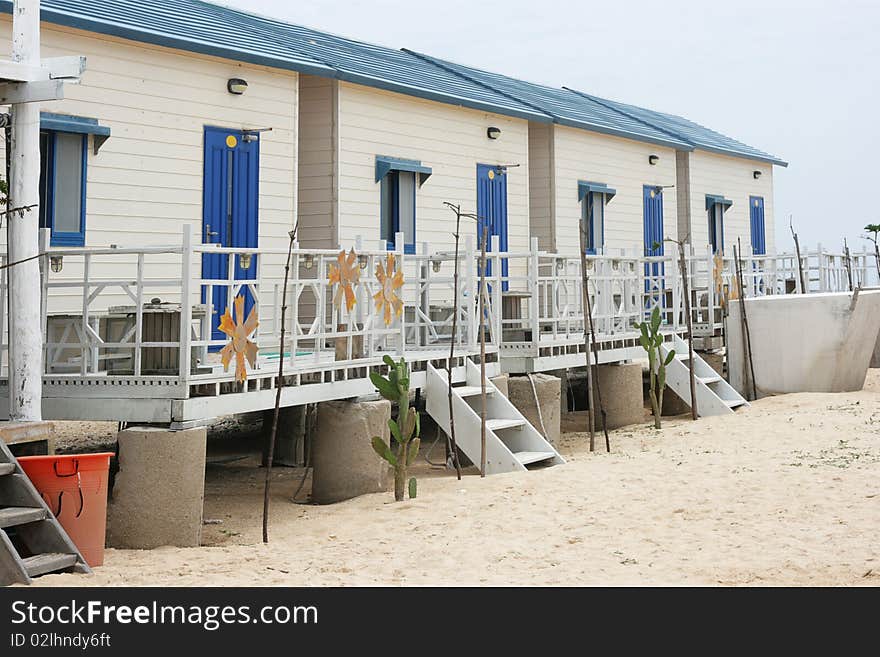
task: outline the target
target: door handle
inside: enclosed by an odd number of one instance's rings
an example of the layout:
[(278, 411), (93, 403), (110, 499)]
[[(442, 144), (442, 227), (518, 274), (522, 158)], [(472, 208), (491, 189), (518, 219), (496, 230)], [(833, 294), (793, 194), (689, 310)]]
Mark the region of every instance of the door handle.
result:
[(215, 237), (219, 235), (219, 232), (215, 231), (211, 231), (211, 225), (206, 223), (205, 234), (205, 243), (212, 243), (212, 237)]

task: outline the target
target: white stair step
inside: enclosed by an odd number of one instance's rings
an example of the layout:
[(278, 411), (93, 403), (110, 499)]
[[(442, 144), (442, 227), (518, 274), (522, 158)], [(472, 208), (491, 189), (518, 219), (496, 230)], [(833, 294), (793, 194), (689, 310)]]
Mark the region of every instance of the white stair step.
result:
[(11, 463), (0, 463), (0, 476), (11, 474), (15, 471), (15, 466)]
[(554, 452), (536, 452), (523, 451), (519, 452), (515, 452), (514, 456), (522, 465), (526, 465), (542, 461), (553, 459), (556, 455)]
[(741, 399), (735, 399), (733, 400), (722, 400), (729, 408), (733, 409), (746, 404), (747, 402)]
[(722, 377), (718, 375), (714, 376), (706, 377), (696, 377), (697, 380), (706, 385), (717, 382), (722, 380)]
[[(482, 388), (479, 386), (459, 386), (452, 389), (460, 396), (463, 397), (477, 396), (482, 394)], [(487, 396), (494, 394), (494, 390), (490, 387), (487, 386), (486, 391)]]
[(46, 511), (42, 508), (20, 507), (9, 507), (0, 509), (0, 528), (12, 527), (42, 520), (46, 518)]
[(62, 570), (76, 565), (78, 557), (74, 554), (54, 553), (44, 553), (23, 559), (22, 561), (29, 576), (34, 577), (45, 574)]
[(497, 431), (510, 428), (519, 428), (525, 426), (525, 421), (520, 419), (487, 419), (486, 424), (488, 430)]

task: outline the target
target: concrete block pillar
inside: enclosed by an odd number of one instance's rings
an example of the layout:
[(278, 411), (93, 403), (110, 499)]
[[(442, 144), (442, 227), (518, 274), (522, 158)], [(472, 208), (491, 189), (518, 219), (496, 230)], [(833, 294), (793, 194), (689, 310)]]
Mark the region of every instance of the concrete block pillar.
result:
[(391, 482), (390, 466), (374, 452), (371, 443), (372, 436), (379, 436), (388, 444), (390, 440), (388, 421), (391, 417), (391, 403), (386, 400), (364, 402), (332, 401), (319, 403), (314, 441), (312, 448), (313, 470), (312, 500), (320, 504), (337, 502), (364, 494), (387, 491)]
[(108, 509), (108, 526), (107, 543), (110, 547), (132, 549), (149, 549), (162, 546), (194, 547), (200, 544), (203, 512), (206, 453), (206, 428), (200, 428), (178, 431), (157, 427), (131, 427), (118, 433), (118, 469)]
[(880, 332), (878, 335), (875, 345), (870, 363), (870, 368), (880, 368)]
[[(605, 410), (608, 429), (612, 429), (645, 422), (642, 367), (640, 363), (620, 363), (598, 365), (597, 385), (601, 390), (602, 400)], [(593, 394), (596, 413), (596, 428), (601, 430), (601, 419), (598, 414), (599, 404), (595, 385)]]
[[(306, 424), (306, 406), (280, 408), (278, 422), (273, 459), (273, 465), (294, 467), (304, 465), (306, 456), (305, 432)], [(274, 408), (263, 412), (263, 417), (261, 438), (263, 442), (262, 464), (266, 465), (269, 440), (271, 433), (275, 413)]]
[(510, 377), (508, 381), (508, 397), (513, 404), (540, 433), (546, 431), (546, 438), (554, 445), (558, 444), (560, 433), (561, 401), (561, 379), (547, 374), (531, 374), (534, 385), (534, 390), (528, 376)]

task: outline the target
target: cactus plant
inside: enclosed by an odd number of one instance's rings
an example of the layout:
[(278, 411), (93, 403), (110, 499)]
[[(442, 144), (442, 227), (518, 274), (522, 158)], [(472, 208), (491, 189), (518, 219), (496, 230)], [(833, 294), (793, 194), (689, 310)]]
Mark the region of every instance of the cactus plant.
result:
[(660, 348), (663, 342), (663, 336), (660, 332), (661, 317), (659, 307), (655, 306), (651, 314), (649, 322), (644, 321), (637, 325), (640, 331), (640, 342), (643, 349), (647, 352), (649, 361), (649, 372), (650, 396), (654, 418), (655, 428), (660, 429), (663, 398), (666, 381), (666, 367), (675, 358), (675, 351), (670, 349), (664, 360)]
[[(408, 468), (416, 459), (420, 443), (420, 423), (419, 412), (409, 406), (410, 379), (409, 370), (406, 360), (402, 358), (396, 363), (390, 356), (386, 355), (383, 360), (389, 369), (388, 375), (384, 376), (377, 372), (370, 372), (370, 379), (382, 397), (398, 404), (398, 412), (397, 419), (389, 419), (388, 424), (392, 435), (397, 444), (396, 453), (380, 436), (374, 436), (371, 440), (374, 451), (394, 469), (394, 489), (395, 501), (403, 501)], [(416, 498), (417, 485), (415, 478), (410, 478), (408, 485), (410, 498)]]

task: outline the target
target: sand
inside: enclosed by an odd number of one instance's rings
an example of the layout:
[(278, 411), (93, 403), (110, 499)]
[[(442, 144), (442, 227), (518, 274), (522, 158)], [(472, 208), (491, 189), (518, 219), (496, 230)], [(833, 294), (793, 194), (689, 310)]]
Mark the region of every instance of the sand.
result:
[(684, 418), (669, 420), (660, 432), (645, 425), (612, 432), (612, 454), (590, 454), (584, 434), (565, 433), (561, 450), (569, 462), (564, 466), (482, 479), (472, 475), (459, 482), (445, 475), (421, 478), (419, 499), (393, 504), (390, 494), (376, 494), (325, 507), (292, 504), (289, 500), (300, 473), (285, 468), (275, 471), (269, 545), (259, 544), (262, 475), (252, 459), (209, 468), (205, 517), (223, 521), (205, 527), (205, 548), (164, 548), (148, 551), (107, 550), (105, 565), (90, 576), (54, 575), (37, 579), (39, 586), (84, 585), (602, 585), (878, 585), (880, 576), (880, 370), (870, 370), (866, 389), (857, 393), (789, 395), (766, 399), (735, 415), (692, 422)]

